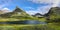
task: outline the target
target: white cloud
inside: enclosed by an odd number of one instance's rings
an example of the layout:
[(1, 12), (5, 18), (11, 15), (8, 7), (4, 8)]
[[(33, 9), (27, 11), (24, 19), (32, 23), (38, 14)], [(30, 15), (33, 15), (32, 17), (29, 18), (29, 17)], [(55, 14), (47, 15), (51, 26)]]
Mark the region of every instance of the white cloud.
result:
[(4, 6), (6, 5), (0, 5), (0, 11)]
[(41, 4), (41, 3), (44, 4), (48, 4), (48, 5), (40, 7), (37, 7), (37, 9), (34, 9), (37, 11), (31, 11), (27, 12), (30, 14), (34, 14), (38, 12), (42, 14), (48, 13), (49, 9), (52, 7), (60, 7), (60, 0), (27, 0), (30, 1), (34, 3)]
[(37, 11), (35, 11), (31, 10), (33, 11), (29, 10), (31, 11), (26, 11), (28, 14), (33, 15), (39, 12)]
[(51, 7), (52, 6), (44, 6), (40, 7), (35, 8), (37, 9), (32, 8), (32, 10), (26, 11), (28, 14), (33, 15), (37, 13), (43, 14), (48, 13), (48, 12)]
[(43, 14), (48, 13), (48, 12), (51, 7), (52, 6), (41, 6), (43, 7), (39, 7), (35, 10), (39, 11), (39, 13)]
[(60, 7), (60, 0), (55, 0), (51, 3), (53, 3), (52, 7), (58, 7), (56, 6)]
[(34, 10), (36, 8), (30, 7), (23, 7), (26, 9), (30, 10)]
[(60, 5), (60, 0), (27, 0), (32, 2), (35, 3), (41, 3), (50, 4), (51, 5), (52, 3), (52, 7), (55, 7)]
[(51, 3), (51, 0), (29, 0), (27, 1), (31, 1), (35, 3)]
[(4, 10), (9, 10), (11, 9), (5, 8), (1, 9)]
[(4, 8), (2, 7), (9, 6), (12, 1), (10, 0), (0, 0), (0, 10)]
[(11, 12), (10, 9), (6, 8), (5, 8), (1, 9), (1, 10), (3, 14), (6, 13)]

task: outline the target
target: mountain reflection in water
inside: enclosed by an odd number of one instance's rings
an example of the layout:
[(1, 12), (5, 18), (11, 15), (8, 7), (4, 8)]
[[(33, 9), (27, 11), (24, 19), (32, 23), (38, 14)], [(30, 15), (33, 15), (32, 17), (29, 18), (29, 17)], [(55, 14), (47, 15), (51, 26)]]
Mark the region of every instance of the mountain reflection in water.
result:
[(46, 22), (42, 22), (37, 20), (26, 20), (24, 21), (10, 21), (4, 22), (0, 22), (0, 24), (48, 24)]

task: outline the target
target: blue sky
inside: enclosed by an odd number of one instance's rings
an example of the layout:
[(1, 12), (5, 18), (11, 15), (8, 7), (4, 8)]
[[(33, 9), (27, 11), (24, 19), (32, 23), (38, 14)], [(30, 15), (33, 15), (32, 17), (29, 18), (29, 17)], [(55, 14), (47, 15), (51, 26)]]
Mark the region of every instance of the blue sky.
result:
[[(50, 0), (0, 0), (0, 9), (7, 8), (11, 10), (9, 11), (13, 11), (16, 7), (17, 6), (28, 13), (28, 14), (32, 15), (31, 14), (39, 13), (44, 14), (48, 12), (51, 7), (53, 7), (60, 5), (59, 4), (59, 0), (52, 0), (54, 1)], [(55, 1), (57, 2), (54, 2)], [(53, 6), (53, 5), (54, 5), (55, 6)]]

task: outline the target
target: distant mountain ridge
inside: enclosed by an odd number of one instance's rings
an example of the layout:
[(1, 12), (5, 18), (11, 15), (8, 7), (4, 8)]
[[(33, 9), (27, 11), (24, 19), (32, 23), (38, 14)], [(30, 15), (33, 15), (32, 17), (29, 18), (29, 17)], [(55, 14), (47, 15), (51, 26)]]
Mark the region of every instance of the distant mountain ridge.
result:
[(38, 17), (43, 17), (43, 15), (39, 13), (37, 13), (34, 15), (31, 16)]
[(0, 10), (0, 14), (2, 14), (11, 12), (10, 9), (6, 8), (4, 8)]

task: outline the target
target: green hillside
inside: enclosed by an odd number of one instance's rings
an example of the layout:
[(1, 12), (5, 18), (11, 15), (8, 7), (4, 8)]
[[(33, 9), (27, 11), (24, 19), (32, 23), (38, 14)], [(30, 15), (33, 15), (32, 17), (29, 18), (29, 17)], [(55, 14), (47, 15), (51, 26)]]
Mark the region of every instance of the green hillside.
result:
[(49, 20), (47, 21), (51, 22), (49, 21), (54, 22), (55, 21), (56, 22), (60, 21), (60, 7), (52, 7), (49, 12), (48, 14)]
[(16, 7), (14, 11), (12, 12), (1, 14), (0, 15), (0, 21), (17, 21), (20, 20), (18, 21), (23, 20), (38, 20), (38, 18), (36, 17), (34, 17), (28, 14), (24, 11), (17, 7)]
[(53, 8), (49, 9), (51, 10), (50, 16), (53, 16), (51, 18), (55, 19), (60, 18), (60, 8), (58, 7)]
[[(12, 29), (15, 28), (17, 30), (24, 29), (22, 30), (26, 30), (23, 28), (26, 28), (27, 30), (35, 30), (36, 29), (41, 30), (39, 29), (44, 30), (60, 30), (60, 9), (59, 7), (55, 7), (51, 8), (49, 12), (46, 14), (45, 14), (43, 18), (34, 17), (28, 14), (24, 11), (17, 7), (16, 8), (13, 12), (11, 12), (3, 14), (0, 15), (0, 19), (1, 23), (3, 21), (14, 21), (27, 20), (37, 20), (44, 21), (49, 20), (46, 22), (55, 22), (53, 23), (48, 23), (45, 25), (40, 25), (42, 24), (38, 25), (34, 26), (35, 25), (9, 25), (11, 24), (7, 25), (6, 24), (0, 25), (2, 29), (3, 28), (7, 28), (5, 29), (12, 28)], [(59, 23), (57, 23), (58, 21)], [(34, 29), (32, 29), (32, 28), (33, 28)]]

